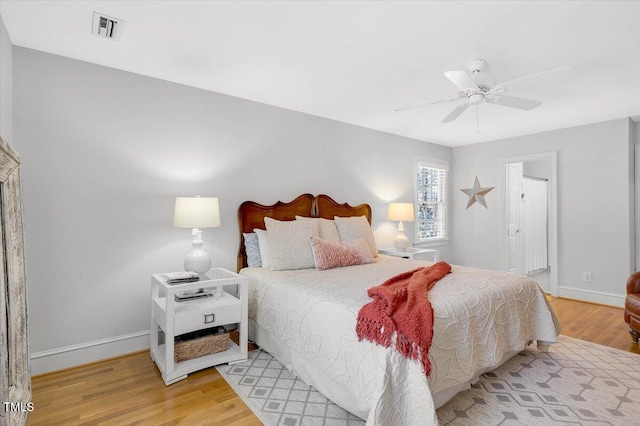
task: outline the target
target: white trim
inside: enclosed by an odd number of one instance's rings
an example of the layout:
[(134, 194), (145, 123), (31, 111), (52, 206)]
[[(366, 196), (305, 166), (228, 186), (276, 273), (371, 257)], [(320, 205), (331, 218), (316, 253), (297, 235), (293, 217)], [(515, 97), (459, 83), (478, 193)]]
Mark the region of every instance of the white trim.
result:
[(548, 259), (550, 267), (550, 292), (552, 296), (558, 297), (558, 278), (559, 274), (558, 253), (558, 183), (557, 160), (557, 151), (544, 152), (522, 155), (511, 157), (506, 157), (501, 160), (503, 189), (502, 194), (502, 215), (500, 223), (500, 233), (501, 237), (500, 254), (502, 266), (502, 270), (506, 271), (508, 263), (508, 237), (506, 220), (508, 216), (507, 193), (508, 171), (507, 164), (517, 162), (523, 162), (543, 160), (550, 160), (550, 166), (549, 186), (550, 196), (550, 214), (551, 216), (549, 226), (549, 248)]
[(633, 271), (640, 269), (640, 133), (635, 136), (637, 141), (634, 147), (635, 152), (634, 155), (634, 165), (631, 172), (634, 174), (634, 183), (635, 187), (633, 195), (634, 199), (632, 206), (634, 211), (635, 243), (635, 259), (632, 261)]
[(31, 361), (31, 374), (35, 375), (85, 364), (120, 355), (143, 350), (149, 348), (149, 330), (142, 331), (63, 347), (32, 353), (30, 357)]
[(425, 240), (414, 243), (414, 247), (427, 248), (431, 247), (444, 246), (448, 245), (450, 241), (450, 239), (437, 239), (439, 240), (431, 241), (425, 241)]
[(559, 288), (559, 297), (563, 297), (571, 299), (618, 307), (625, 307), (625, 295), (622, 295), (604, 292), (561, 286)]
[(451, 186), (452, 177), (450, 167), (450, 161), (442, 159), (415, 155), (413, 165), (413, 192), (414, 214), (416, 218), (414, 224), (417, 222), (418, 213), (417, 186), (416, 180), (418, 168), (420, 166), (445, 170), (446, 174), (445, 203), (445, 236), (422, 239), (418, 238), (418, 226), (414, 225), (413, 236), (413, 242), (415, 246), (426, 247), (431, 247), (448, 245), (452, 229)]
[(438, 168), (443, 169), (449, 171), (450, 169), (450, 161), (438, 158), (432, 158), (427, 156), (417, 155), (414, 158), (414, 173), (418, 162), (427, 167)]
[(142, 336), (149, 335), (149, 330), (108, 338), (83, 343), (49, 350), (32, 353), (30, 357), (31, 359), (35, 359), (39, 358), (77, 350), (79, 350), (91, 347), (134, 338)]
[(436, 161), (427, 161), (423, 160), (418, 157), (416, 160), (416, 165), (419, 166), (423, 167), (434, 168), (443, 170), (448, 171), (450, 170), (449, 165), (445, 163), (440, 163)]

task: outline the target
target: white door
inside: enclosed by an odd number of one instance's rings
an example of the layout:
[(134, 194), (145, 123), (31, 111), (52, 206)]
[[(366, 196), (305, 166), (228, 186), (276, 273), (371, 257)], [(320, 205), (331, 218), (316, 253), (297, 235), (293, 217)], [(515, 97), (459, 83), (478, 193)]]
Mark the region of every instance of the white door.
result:
[(508, 205), (507, 212), (508, 236), (508, 263), (507, 268), (509, 272), (517, 274), (523, 274), (523, 253), (521, 223), (521, 212), (522, 180), (523, 174), (523, 163), (508, 163), (507, 200)]

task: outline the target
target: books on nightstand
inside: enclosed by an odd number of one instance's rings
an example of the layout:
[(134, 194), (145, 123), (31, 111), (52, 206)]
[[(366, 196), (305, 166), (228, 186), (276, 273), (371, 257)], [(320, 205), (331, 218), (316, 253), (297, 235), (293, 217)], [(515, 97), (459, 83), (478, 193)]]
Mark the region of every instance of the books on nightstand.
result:
[(200, 289), (194, 292), (186, 292), (178, 293), (174, 295), (174, 301), (179, 302), (190, 300), (202, 298), (213, 297), (213, 293), (204, 289)]
[[(173, 285), (189, 283), (199, 281), (199, 276), (196, 272), (188, 271), (181, 271), (183, 272), (166, 273), (165, 275), (167, 284)], [(187, 291), (175, 294), (174, 298), (176, 302), (180, 302), (205, 297), (212, 297), (213, 295), (210, 291), (206, 291), (203, 289), (199, 289), (192, 291)]]
[(183, 272), (165, 273), (166, 279), (168, 284), (172, 284), (187, 283), (194, 282), (199, 280), (199, 276), (196, 272), (188, 271), (181, 271)]

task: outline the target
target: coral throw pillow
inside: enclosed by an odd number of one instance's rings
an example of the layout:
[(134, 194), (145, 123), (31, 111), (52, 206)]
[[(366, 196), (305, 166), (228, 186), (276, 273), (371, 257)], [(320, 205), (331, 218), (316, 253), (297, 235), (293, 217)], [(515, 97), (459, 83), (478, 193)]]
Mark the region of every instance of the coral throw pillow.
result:
[(374, 260), (368, 245), (364, 239), (360, 239), (346, 242), (329, 241), (314, 237), (310, 237), (314, 258), (316, 270), (323, 270), (340, 267), (372, 263)]

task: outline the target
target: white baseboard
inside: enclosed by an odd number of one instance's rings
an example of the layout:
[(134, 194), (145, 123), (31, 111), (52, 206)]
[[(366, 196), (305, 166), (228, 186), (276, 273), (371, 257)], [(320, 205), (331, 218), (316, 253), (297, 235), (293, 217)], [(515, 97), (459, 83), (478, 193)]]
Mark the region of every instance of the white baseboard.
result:
[(559, 296), (571, 299), (585, 301), (600, 304), (624, 308), (625, 302), (625, 295), (614, 294), (597, 291), (582, 289), (560, 286), (559, 289)]
[[(84, 343), (45, 351), (31, 353), (31, 374), (36, 375), (81, 365), (117, 356), (148, 349), (150, 345), (149, 330)], [(577, 300), (619, 307), (624, 307), (625, 296), (616, 294), (559, 286), (559, 296)]]
[(31, 374), (36, 375), (81, 365), (113, 357), (143, 350), (149, 349), (150, 343), (149, 330), (139, 332), (63, 347), (50, 350), (32, 353), (30, 357), (31, 363)]

